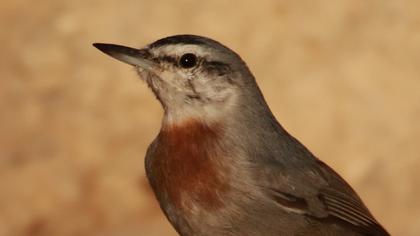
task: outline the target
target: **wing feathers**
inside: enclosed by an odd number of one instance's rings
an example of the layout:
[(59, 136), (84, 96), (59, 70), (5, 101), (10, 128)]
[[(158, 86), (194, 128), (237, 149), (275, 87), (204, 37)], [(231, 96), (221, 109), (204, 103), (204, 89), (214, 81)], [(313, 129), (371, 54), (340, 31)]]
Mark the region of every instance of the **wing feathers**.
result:
[(359, 225), (368, 226), (372, 224), (376, 224), (376, 221), (366, 214), (366, 213), (356, 206), (342, 199), (338, 199), (334, 197), (329, 196), (325, 196), (325, 198), (324, 198), (328, 211), (332, 213), (331, 214), (336, 216), (342, 219), (350, 222), (354, 224), (355, 225)]

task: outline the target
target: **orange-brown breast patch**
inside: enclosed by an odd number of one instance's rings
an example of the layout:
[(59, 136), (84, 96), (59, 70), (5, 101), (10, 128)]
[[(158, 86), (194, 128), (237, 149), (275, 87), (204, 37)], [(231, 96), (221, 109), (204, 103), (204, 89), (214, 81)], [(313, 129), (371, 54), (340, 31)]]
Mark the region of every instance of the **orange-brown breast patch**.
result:
[(223, 156), (220, 145), (220, 140), (223, 130), (221, 126), (217, 125), (208, 125), (194, 120), (186, 122), (181, 125), (175, 125), (163, 128), (158, 137), (158, 147), (154, 156), (153, 165), (152, 167), (156, 184), (156, 190), (162, 193), (165, 193), (172, 205), (181, 210), (188, 210), (190, 201), (198, 203), (204, 208), (208, 210), (216, 209), (224, 205), (220, 197), (228, 188), (226, 167), (221, 164), (223, 161)]

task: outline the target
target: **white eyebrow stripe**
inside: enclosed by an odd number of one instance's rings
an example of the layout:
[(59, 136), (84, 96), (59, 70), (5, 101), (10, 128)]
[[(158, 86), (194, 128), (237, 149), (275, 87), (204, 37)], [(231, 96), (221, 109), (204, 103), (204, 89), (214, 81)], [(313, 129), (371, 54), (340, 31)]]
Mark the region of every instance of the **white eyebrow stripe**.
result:
[(175, 57), (175, 58), (180, 56), (186, 53), (191, 53), (195, 54), (199, 57), (207, 57), (210, 55), (210, 51), (205, 47), (202, 46), (204, 45), (180, 44), (169, 44), (171, 45), (162, 46), (158, 48), (153, 48), (149, 49), (151, 53), (157, 57), (162, 57), (166, 56)]

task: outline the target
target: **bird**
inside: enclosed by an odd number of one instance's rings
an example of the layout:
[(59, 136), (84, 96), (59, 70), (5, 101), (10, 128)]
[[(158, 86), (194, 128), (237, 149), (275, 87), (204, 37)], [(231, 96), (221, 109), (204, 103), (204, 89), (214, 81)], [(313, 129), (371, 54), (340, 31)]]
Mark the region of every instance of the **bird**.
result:
[(164, 113), (160, 131), (147, 149), (145, 160), (146, 175), (162, 211), (180, 236), (333, 236), (383, 236), (389, 234), (374, 217), (352, 187), (330, 167), (319, 159), (281, 125), (273, 115), (249, 67), (237, 53), (215, 40), (203, 36), (183, 34), (162, 38), (139, 49), (115, 44), (93, 43), (94, 47), (113, 58), (133, 66), (141, 79), (146, 82), (161, 105)]

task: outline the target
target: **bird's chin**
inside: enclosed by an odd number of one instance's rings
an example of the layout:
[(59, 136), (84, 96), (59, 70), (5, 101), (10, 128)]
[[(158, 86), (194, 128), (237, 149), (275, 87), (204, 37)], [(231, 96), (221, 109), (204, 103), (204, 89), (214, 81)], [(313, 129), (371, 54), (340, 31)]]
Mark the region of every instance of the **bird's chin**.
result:
[(158, 100), (162, 103), (162, 99), (160, 93), (160, 92), (162, 85), (160, 77), (154, 73), (141, 68), (136, 68), (136, 70), (141, 80), (145, 82), (152, 91)]
[(155, 75), (149, 71), (139, 67), (136, 67), (136, 71), (138, 75), (141, 80), (147, 83), (147, 85), (153, 89), (154, 85), (155, 87), (154, 82), (156, 75)]
[(147, 82), (147, 77), (151, 76), (150, 75), (150, 72), (144, 69), (139, 67), (135, 67), (135, 69), (140, 79), (146, 82)]

